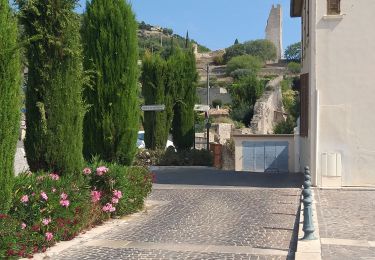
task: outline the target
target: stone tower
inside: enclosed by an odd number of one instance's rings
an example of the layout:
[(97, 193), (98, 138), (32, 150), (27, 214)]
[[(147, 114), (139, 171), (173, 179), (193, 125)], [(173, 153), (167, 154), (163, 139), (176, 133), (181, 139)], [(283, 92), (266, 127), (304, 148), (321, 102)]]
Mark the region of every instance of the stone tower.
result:
[(277, 51), (277, 58), (276, 63), (282, 56), (282, 50), (283, 52), (282, 43), (282, 8), (280, 4), (279, 4), (275, 7), (273, 4), (272, 6), (267, 23), (266, 29), (265, 31), (266, 35), (266, 39), (274, 43), (276, 47)]

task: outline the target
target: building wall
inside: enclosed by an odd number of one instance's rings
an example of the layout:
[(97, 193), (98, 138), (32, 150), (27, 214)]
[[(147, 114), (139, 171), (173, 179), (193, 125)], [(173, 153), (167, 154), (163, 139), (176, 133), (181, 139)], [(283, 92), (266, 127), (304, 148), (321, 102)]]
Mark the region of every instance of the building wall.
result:
[(363, 0), (346, 0), (341, 2), (341, 8), (342, 16), (326, 17), (326, 1), (317, 1), (316, 12), (316, 39), (316, 62), (317, 78), (316, 87), (319, 92), (319, 106), (317, 164), (318, 172), (321, 163), (320, 158), (322, 152), (333, 152), (340, 153), (342, 157), (342, 186), (375, 185), (375, 129), (375, 115), (372, 111), (375, 95), (374, 67), (375, 61), (375, 30), (371, 25), (375, 24), (375, 1)]
[(272, 141), (287, 141), (289, 145), (288, 146), (289, 152), (288, 164), (289, 172), (295, 172), (295, 157), (293, 156), (295, 153), (295, 145), (294, 135), (232, 135), (235, 143), (235, 171), (243, 171), (243, 142), (246, 141), (259, 142)]
[(281, 5), (273, 6), (275, 5), (273, 5), (270, 12), (265, 32), (266, 32), (266, 39), (269, 40), (274, 43), (277, 49), (277, 58), (276, 63), (282, 56), (282, 10)]

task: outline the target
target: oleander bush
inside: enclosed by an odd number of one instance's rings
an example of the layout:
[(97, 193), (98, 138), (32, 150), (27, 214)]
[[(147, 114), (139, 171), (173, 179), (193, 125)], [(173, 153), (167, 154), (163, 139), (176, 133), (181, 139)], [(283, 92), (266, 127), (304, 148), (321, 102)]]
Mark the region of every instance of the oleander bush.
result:
[(75, 178), (55, 173), (35, 172), (37, 173), (26, 172), (19, 175), (15, 180), (12, 205), (8, 215), (0, 214), (0, 258), (25, 257), (30, 257), (37, 252), (43, 251), (58, 241), (71, 240), (81, 232), (112, 217), (128, 214), (136, 211), (142, 208), (146, 197), (150, 193), (153, 179), (153, 175), (144, 167), (126, 167), (114, 163), (108, 164), (94, 159), (82, 172), (83, 178)]

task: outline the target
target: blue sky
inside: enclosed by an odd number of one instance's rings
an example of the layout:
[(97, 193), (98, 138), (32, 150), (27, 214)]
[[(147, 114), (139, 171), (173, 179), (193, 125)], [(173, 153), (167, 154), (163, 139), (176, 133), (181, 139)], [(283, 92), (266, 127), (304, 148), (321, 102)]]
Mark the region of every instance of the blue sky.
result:
[[(269, 12), (272, 4), (281, 4), (283, 8), (283, 48), (300, 40), (300, 20), (296, 18), (290, 18), (289, 13), (290, 0), (130, 0), (138, 21), (145, 21), (146, 23), (171, 28), (183, 37), (188, 29), (190, 38), (191, 38), (208, 47), (213, 50), (224, 48), (232, 45), (236, 37), (241, 42), (254, 39), (258, 39), (266, 37), (264, 32)], [(82, 12), (86, 1), (80, 0), (81, 6), (78, 11)]]

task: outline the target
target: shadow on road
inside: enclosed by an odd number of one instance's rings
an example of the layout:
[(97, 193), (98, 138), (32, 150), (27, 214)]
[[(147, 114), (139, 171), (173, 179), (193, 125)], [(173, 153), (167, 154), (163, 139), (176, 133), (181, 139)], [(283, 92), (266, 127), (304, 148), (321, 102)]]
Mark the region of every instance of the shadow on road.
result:
[(156, 174), (156, 184), (163, 184), (188, 185), (230, 186), (253, 187), (274, 188), (300, 188), (303, 182), (303, 174), (297, 173), (256, 173), (244, 172), (224, 171), (209, 167), (157, 167), (151, 170)]

